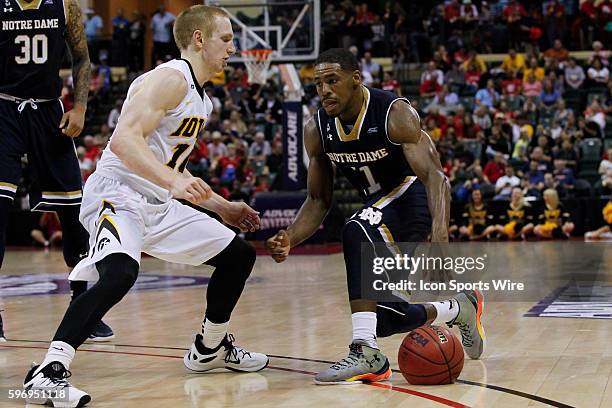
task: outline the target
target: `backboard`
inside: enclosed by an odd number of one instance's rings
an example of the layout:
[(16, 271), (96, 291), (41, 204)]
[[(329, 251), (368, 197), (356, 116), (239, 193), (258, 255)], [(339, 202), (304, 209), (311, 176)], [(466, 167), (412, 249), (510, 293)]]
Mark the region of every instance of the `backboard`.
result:
[(234, 62), (244, 62), (239, 51), (255, 48), (268, 48), (274, 51), (271, 58), (273, 63), (308, 61), (315, 60), (319, 53), (320, 27), (320, 0), (207, 0), (204, 4), (218, 6), (224, 8), (230, 15), (234, 28), (237, 52), (229, 61)]

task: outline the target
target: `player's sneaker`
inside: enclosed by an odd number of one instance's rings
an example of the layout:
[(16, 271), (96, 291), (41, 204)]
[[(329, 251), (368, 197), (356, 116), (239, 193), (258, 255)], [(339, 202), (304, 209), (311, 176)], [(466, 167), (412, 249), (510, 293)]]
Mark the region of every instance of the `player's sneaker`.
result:
[(234, 345), (234, 335), (228, 334), (215, 349), (206, 348), (203, 343), (203, 338), (201, 334), (198, 334), (190, 349), (184, 356), (184, 365), (190, 370), (196, 372), (204, 372), (219, 368), (225, 368), (233, 371), (244, 372), (255, 372), (264, 369), (270, 361), (266, 355), (259, 353), (247, 351), (238, 346)]
[(6, 342), (5, 335), (4, 337), (3, 323), (1, 311), (0, 309), (0, 342)]
[(485, 334), (481, 320), (484, 304), (484, 299), (482, 293), (477, 290), (459, 292), (454, 298), (457, 302), (459, 306), (459, 312), (456, 318), (446, 324), (450, 327), (455, 326), (459, 328), (462, 338), (462, 343), (467, 354), (472, 359), (479, 359), (484, 350), (485, 342)]
[(380, 350), (369, 346), (358, 341), (354, 341), (349, 347), (349, 353), (347, 357), (339, 361), (326, 370), (321, 372), (316, 375), (314, 380), (316, 384), (322, 385), (345, 384), (360, 384), (366, 382), (374, 382), (387, 380), (391, 377), (392, 373), (387, 357), (382, 354)]
[(58, 408), (69, 408), (82, 407), (91, 401), (91, 397), (86, 393), (72, 386), (67, 380), (72, 374), (59, 362), (55, 361), (48, 364), (38, 372), (39, 365), (33, 365), (26, 377), (24, 381), (24, 390), (30, 392), (31, 397), (26, 399), (26, 403), (41, 405), (48, 405)]
[(93, 330), (89, 337), (89, 341), (100, 342), (106, 342), (111, 340), (115, 337), (112, 329), (101, 320), (96, 324)]

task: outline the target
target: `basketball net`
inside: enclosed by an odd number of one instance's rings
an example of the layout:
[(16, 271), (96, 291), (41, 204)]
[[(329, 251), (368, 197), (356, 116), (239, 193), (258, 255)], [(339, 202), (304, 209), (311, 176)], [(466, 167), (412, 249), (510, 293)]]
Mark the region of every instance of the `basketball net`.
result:
[(266, 84), (267, 75), (271, 62), (271, 56), (273, 52), (271, 49), (251, 49), (242, 51), (240, 51), (248, 72), (248, 82), (251, 84), (255, 83), (262, 85)]

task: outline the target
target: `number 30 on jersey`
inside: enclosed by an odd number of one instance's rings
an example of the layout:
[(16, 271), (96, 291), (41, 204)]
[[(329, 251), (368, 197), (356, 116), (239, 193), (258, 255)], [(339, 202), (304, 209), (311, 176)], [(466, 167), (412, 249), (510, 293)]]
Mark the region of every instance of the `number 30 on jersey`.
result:
[(48, 37), (44, 34), (37, 34), (31, 37), (27, 35), (20, 35), (15, 38), (15, 44), (21, 45), (20, 55), (15, 56), (15, 61), (19, 64), (27, 64), (31, 62), (38, 64), (44, 64), (48, 58)]

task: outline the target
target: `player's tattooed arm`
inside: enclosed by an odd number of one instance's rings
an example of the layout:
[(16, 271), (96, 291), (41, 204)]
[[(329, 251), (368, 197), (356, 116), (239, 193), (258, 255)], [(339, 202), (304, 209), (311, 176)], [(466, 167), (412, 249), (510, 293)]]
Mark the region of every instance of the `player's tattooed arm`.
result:
[(67, 0), (66, 3), (67, 10), (66, 14), (67, 18), (66, 29), (66, 42), (70, 51), (73, 60), (72, 69), (74, 88), (74, 95), (75, 107), (86, 109), (88, 96), (91, 66), (86, 38), (84, 28), (81, 10), (79, 6), (78, 0)]
[(427, 133), (421, 129), (418, 113), (408, 103), (396, 102), (392, 106), (388, 121), (388, 134), (391, 141), (402, 144), (404, 154), (414, 172), (427, 188), (428, 204), (432, 219), (432, 229), (431, 238), (433, 242), (448, 242), (448, 229), (450, 214), (450, 185), (443, 172), (438, 153), (433, 142)]

